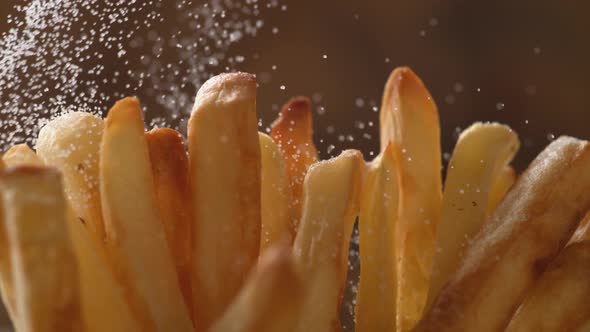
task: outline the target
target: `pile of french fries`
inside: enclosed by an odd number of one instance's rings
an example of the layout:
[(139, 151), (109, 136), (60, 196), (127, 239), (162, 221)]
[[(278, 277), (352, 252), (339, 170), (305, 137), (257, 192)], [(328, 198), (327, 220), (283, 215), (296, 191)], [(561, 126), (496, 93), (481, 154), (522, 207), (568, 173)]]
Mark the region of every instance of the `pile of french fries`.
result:
[(553, 141), (519, 177), (509, 164), (519, 148), (518, 136), (507, 126), (495, 123), (475, 123), (460, 135), (447, 169), (443, 191), (438, 110), (422, 81), (407, 67), (393, 71), (385, 88), (380, 116), (381, 154), (366, 163), (360, 151), (348, 150), (333, 159), (320, 162), (313, 142), (311, 103), (301, 96), (286, 103), (268, 136), (257, 129), (255, 76), (243, 73), (223, 74), (211, 79), (198, 91), (188, 127), (188, 144), (176, 130), (161, 128), (145, 132), (140, 102), (134, 97), (117, 101), (104, 120), (87, 113), (68, 113), (50, 121), (39, 134), (35, 152), (26, 145), (16, 145), (3, 155), (0, 169), (0, 291), (16, 332), (118, 331), (275, 332), (341, 331), (339, 314), (348, 267), (349, 239), (358, 217), (361, 271), (355, 310), (356, 331), (512, 331), (590, 331), (590, 213), (590, 143), (566, 136)]

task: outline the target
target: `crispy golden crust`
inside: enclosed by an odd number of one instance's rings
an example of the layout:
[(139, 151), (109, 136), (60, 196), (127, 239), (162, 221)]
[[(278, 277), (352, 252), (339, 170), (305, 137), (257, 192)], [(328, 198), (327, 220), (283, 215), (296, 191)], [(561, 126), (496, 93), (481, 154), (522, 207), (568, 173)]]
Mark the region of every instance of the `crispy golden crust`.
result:
[(311, 101), (306, 97), (295, 97), (288, 101), (283, 107), (278, 117), (272, 124), (271, 137), (278, 146), (282, 154), (286, 164), (293, 198), (292, 205), (295, 215), (295, 223), (293, 226), (293, 234), (295, 234), (297, 229), (299, 220), (301, 216), (301, 210), (303, 190), (303, 183), (307, 172), (310, 166), (318, 161), (317, 150), (313, 142), (313, 131)]
[(192, 242), (191, 237), (192, 211), (191, 207), (192, 195), (190, 184), (188, 156), (185, 147), (184, 140), (180, 133), (170, 128), (158, 128), (150, 131), (145, 134), (148, 146), (160, 216), (175, 263), (179, 282), (185, 302), (190, 312), (192, 312), (191, 263)]
[(561, 137), (549, 145), (535, 160), (521, 176), (492, 216), (490, 221), (474, 240), (466, 255), (466, 259), (435, 301), (416, 329), (417, 332), (432, 331), (497, 331), (504, 328), (526, 292), (540, 275), (547, 264), (565, 244), (576, 227), (581, 217), (590, 207), (590, 173), (586, 171), (590, 166), (590, 146), (587, 142), (568, 137)]

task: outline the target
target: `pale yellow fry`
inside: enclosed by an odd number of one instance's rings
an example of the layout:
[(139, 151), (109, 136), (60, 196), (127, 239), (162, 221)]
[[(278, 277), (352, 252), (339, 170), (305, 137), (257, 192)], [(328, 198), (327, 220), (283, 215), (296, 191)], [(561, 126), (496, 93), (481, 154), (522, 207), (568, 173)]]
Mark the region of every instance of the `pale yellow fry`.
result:
[[(29, 148), (27, 144), (17, 144), (19, 145), (12, 146), (2, 157), (0, 161), (0, 171), (5, 167), (28, 166), (42, 166), (43, 163), (33, 150)], [(8, 248), (6, 248), (4, 252), (5, 253), (2, 264), (4, 265), (0, 274), (0, 288), (5, 306), (13, 322), (17, 321), (17, 317), (15, 303), (14, 286), (12, 280), (10, 258), (8, 254)], [(3, 243), (6, 243), (7, 239), (3, 238)]]
[(486, 212), (486, 216), (490, 216), (506, 195), (516, 180), (516, 174), (514, 170), (511, 166), (507, 165), (497, 176), (492, 186), (488, 196), (489, 196), (487, 204)]
[(83, 219), (93, 236), (101, 241), (105, 238), (99, 189), (99, 150), (102, 137), (104, 124), (102, 119), (88, 113), (80, 112), (73, 112), (61, 116), (47, 123), (40, 131), (36, 147), (38, 156), (48, 165), (53, 166), (62, 172), (63, 176), (65, 193), (76, 215)]
[(527, 294), (505, 332), (548, 332), (573, 331), (590, 318), (590, 308), (588, 300), (590, 296), (590, 242), (582, 242), (573, 244), (564, 249), (555, 260), (549, 264), (539, 279)]
[(431, 96), (420, 79), (408, 68), (397, 68), (391, 75), (385, 87), (380, 117), (381, 146), (382, 150), (390, 143), (394, 143), (394, 151), (399, 164), (397, 170), (400, 189), (399, 218), (396, 226), (397, 284), (397, 332), (408, 332), (415, 324), (421, 315), (426, 302), (435, 244), (437, 226), (439, 221), (442, 195), (441, 190), (440, 129), (437, 109)]
[(256, 83), (254, 75), (243, 73), (219, 75), (207, 81), (200, 89), (196, 97), (195, 105), (188, 124), (189, 154), (194, 208), (192, 273), (193, 279), (194, 318), (197, 331), (204, 331), (221, 316), (241, 288), (248, 273), (255, 265), (259, 253), (260, 241), (261, 214), (260, 209), (261, 175), (260, 152), (256, 113)]
[(25, 144), (20, 144), (12, 147), (4, 154), (2, 158), (4, 162), (7, 167), (22, 166), (43, 166), (43, 162), (41, 160), (32, 149)]
[(295, 219), (291, 202), (292, 196), (284, 161), (281, 153), (277, 146), (267, 134), (259, 133), (261, 156), (261, 235), (260, 249), (261, 255), (269, 248), (275, 245), (282, 243), (292, 244), (293, 238), (294, 221)]
[(86, 325), (86, 332), (122, 332), (147, 331), (140, 326), (139, 320), (134, 317), (130, 307), (125, 301), (125, 291), (122, 286), (114, 277), (103, 254), (101, 247), (78, 217), (74, 217), (73, 212), (69, 212), (69, 228), (78, 262), (80, 273), (81, 309)]
[(304, 185), (303, 217), (294, 244), (294, 253), (298, 265), (306, 279), (307, 296), (295, 331), (340, 331), (339, 310), (348, 267), (349, 242), (353, 225), (359, 209), (364, 163), (361, 152), (354, 150), (346, 150), (338, 157), (312, 165), (307, 174)]
[(590, 240), (590, 212), (587, 212), (580, 223), (569, 242), (572, 243), (579, 242), (583, 241)]
[(210, 328), (208, 332), (288, 332), (296, 323), (305, 297), (303, 278), (297, 271), (290, 247), (272, 247), (265, 251), (262, 255), (257, 269), (251, 272), (248, 279), (234, 301), (220, 319)]
[(442, 287), (456, 270), (463, 258), (467, 247), (484, 223), (488, 203), (495, 183), (504, 169), (513, 158), (519, 147), (519, 141), (515, 132), (507, 126), (495, 123), (475, 123), (464, 131), (459, 138), (448, 166), (444, 192), (440, 223), (438, 227), (436, 245), (428, 298), (428, 305), (432, 303)]
[(100, 151), (100, 192), (109, 254), (114, 263), (115, 273), (127, 291), (126, 298), (132, 309), (141, 320), (142, 326), (150, 326), (145, 330), (170, 331), (192, 331), (192, 323), (181, 293), (171, 252), (167, 244), (164, 230), (160, 219), (147, 143), (144, 134), (142, 114), (138, 100), (134, 98), (126, 98), (116, 103), (107, 115)]
[(360, 279), (356, 302), (356, 332), (371, 332), (375, 331), (390, 332), (396, 331), (396, 310), (397, 288), (395, 245), (395, 228), (398, 216), (398, 193), (399, 189), (397, 181), (396, 162), (391, 144), (369, 165), (369, 169), (364, 181), (361, 199), (359, 222), (359, 239), (361, 264)]
[(553, 142), (537, 157), (520, 177), (494, 213), (491, 219), (473, 241), (456, 273), (452, 276), (414, 332), (435, 331), (441, 332), (450, 331), (500, 331), (504, 329), (517, 306), (551, 259), (561, 250), (578, 224), (581, 215), (590, 209), (590, 143), (569, 137), (561, 137)]
[(16, 310), (18, 314), (17, 328), (19, 332), (80, 331), (84, 330), (80, 309), (78, 270), (76, 259), (68, 232), (66, 217), (66, 204), (61, 185), (60, 175), (55, 170), (35, 167), (18, 167), (6, 171), (0, 178), (0, 195), (4, 211), (4, 223), (11, 260)]
[(189, 164), (183, 137), (177, 131), (167, 128), (157, 128), (146, 133), (146, 138), (148, 145), (158, 204), (162, 222), (169, 246), (174, 258), (178, 279), (185, 302), (190, 313), (192, 314), (191, 261), (192, 246), (191, 242), (192, 206), (192, 196), (189, 174)]

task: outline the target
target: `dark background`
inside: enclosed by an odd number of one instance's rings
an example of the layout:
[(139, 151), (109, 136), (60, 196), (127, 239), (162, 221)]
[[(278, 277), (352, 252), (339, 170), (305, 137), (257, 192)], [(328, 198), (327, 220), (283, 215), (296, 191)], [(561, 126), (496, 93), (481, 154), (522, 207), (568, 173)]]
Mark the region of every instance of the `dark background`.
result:
[[(408, 65), (422, 78), (437, 102), (441, 121), (443, 152), (451, 152), (457, 133), (475, 121), (498, 121), (508, 124), (519, 133), (523, 145), (516, 161), (517, 168), (521, 169), (555, 136), (566, 134), (589, 139), (588, 122), (590, 75), (590, 1), (474, 1), (286, 0), (287, 9), (262, 12), (266, 25), (255, 38), (245, 38), (230, 48), (229, 53), (245, 54), (245, 61), (236, 67), (265, 78), (258, 90), (258, 111), (265, 127), (274, 119), (279, 106), (292, 96), (299, 95), (313, 96), (318, 110), (315, 117), (315, 139), (323, 158), (337, 154), (343, 147), (360, 148), (369, 160), (371, 151), (378, 151), (378, 113), (371, 110), (373, 103), (379, 107), (383, 86), (391, 70), (397, 66)], [(16, 0), (2, 0), (0, 4), (0, 31), (6, 31), (5, 17)], [(118, 91), (116, 85), (105, 85), (101, 90), (108, 94)], [(157, 113), (157, 106), (150, 106), (150, 110)]]

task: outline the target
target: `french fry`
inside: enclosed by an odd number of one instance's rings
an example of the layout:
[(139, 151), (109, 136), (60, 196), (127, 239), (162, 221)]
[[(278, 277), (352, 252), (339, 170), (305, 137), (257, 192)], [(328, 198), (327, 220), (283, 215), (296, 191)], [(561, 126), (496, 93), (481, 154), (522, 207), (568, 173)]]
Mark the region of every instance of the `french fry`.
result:
[(189, 165), (183, 137), (177, 131), (167, 128), (160, 128), (149, 131), (146, 135), (155, 185), (156, 195), (161, 218), (168, 243), (173, 255), (179, 282), (186, 306), (192, 315), (191, 261), (191, 237), (192, 211), (191, 207), (192, 201), (189, 174)]
[(504, 200), (500, 204), (486, 225), (473, 241), (465, 256), (465, 260), (443, 289), (415, 330), (416, 332), (435, 331), (498, 331), (504, 329), (523, 296), (538, 278), (547, 264), (569, 240), (583, 214), (590, 208), (590, 147), (590, 143), (569, 137), (560, 137), (548, 146), (519, 178)]
[(134, 317), (130, 307), (125, 301), (125, 291), (112, 273), (99, 243), (96, 238), (92, 235), (79, 218), (74, 216), (74, 212), (69, 212), (68, 224), (79, 267), (80, 279), (81, 305), (82, 315), (86, 324), (86, 332), (132, 332), (146, 331), (140, 324), (140, 320)]
[(0, 178), (0, 197), (4, 211), (4, 223), (11, 261), (16, 309), (18, 316), (16, 326), (20, 332), (35, 331), (82, 331), (84, 327), (80, 311), (79, 286), (77, 264), (67, 229), (66, 212), (66, 205), (63, 195), (60, 175), (51, 169), (32, 167), (19, 167), (7, 170)]
[(5, 168), (6, 167), (3, 160), (3, 155), (0, 154), (0, 172), (2, 172)]
[(267, 134), (259, 133), (261, 156), (261, 235), (260, 249), (261, 255), (268, 249), (278, 244), (283, 243), (292, 244), (294, 236), (294, 228), (295, 220), (292, 205), (292, 195), (286, 170), (284, 161), (281, 153), (277, 146)]
[(359, 223), (359, 238), (361, 265), (360, 277), (355, 314), (356, 318), (356, 331), (360, 332), (383, 331), (381, 332), (396, 331), (396, 306), (397, 294), (395, 244), (395, 228), (398, 216), (398, 190), (396, 162), (391, 143), (377, 158), (371, 162), (365, 178), (361, 197)]
[(487, 205), (486, 214), (488, 217), (492, 214), (495, 209), (506, 195), (516, 180), (516, 174), (514, 170), (511, 166), (506, 166), (498, 175), (493, 184), (489, 193), (489, 197)]
[(2, 157), (3, 161), (7, 167), (22, 166), (43, 166), (43, 163), (33, 150), (32, 150), (25, 144), (21, 144), (11, 147)]
[[(18, 324), (18, 316), (16, 312), (16, 309), (12, 271), (12, 265), (10, 260), (9, 249), (7, 243), (6, 231), (4, 227), (4, 221), (3, 223), (4, 213), (2, 208), (1, 199), (0, 201), (0, 295), (10, 319), (16, 327)], [(0, 160), (0, 174), (4, 171), (5, 165), (1, 157)]]
[(165, 231), (160, 220), (148, 148), (144, 134), (143, 119), (139, 103), (136, 98), (126, 98), (116, 103), (110, 111), (106, 119), (100, 150), (100, 190), (107, 242), (107, 250), (114, 265), (116, 276), (121, 281), (126, 293), (126, 299), (145, 330), (172, 331), (192, 331), (192, 324), (180, 290), (171, 252), (166, 241)]
[(400, 161), (397, 170), (400, 190), (399, 217), (396, 227), (397, 283), (397, 331), (403, 332), (409, 331), (419, 319), (426, 303), (433, 258), (437, 226), (439, 221), (441, 204), (441, 186), (440, 133), (438, 112), (431, 96), (420, 79), (407, 67), (395, 69), (386, 84), (380, 116), (381, 149), (384, 150), (389, 143), (393, 143), (396, 159)]
[(318, 156), (316, 148), (313, 142), (313, 130), (311, 102), (307, 97), (295, 97), (288, 101), (283, 107), (278, 118), (274, 121), (272, 125), (271, 137), (279, 147), (285, 161), (292, 191), (292, 205), (295, 215), (295, 233), (302, 213), (303, 185), (306, 173), (311, 165), (318, 161)]
[(76, 215), (83, 219), (93, 236), (102, 241), (105, 237), (104, 224), (102, 216), (99, 188), (99, 150), (102, 137), (104, 124), (102, 119), (88, 113), (80, 112), (73, 112), (61, 116), (51, 121), (41, 129), (36, 145), (37, 153), (42, 160), (48, 165), (55, 167), (61, 171), (63, 175), (65, 193)]
[(260, 152), (256, 113), (256, 84), (254, 75), (241, 73), (219, 75), (207, 81), (197, 93), (195, 105), (190, 118), (188, 128), (190, 166), (193, 195), (193, 248), (192, 263), (194, 318), (197, 332), (204, 331), (223, 314), (241, 288), (248, 273), (255, 265), (259, 254), (261, 219), (260, 207), (261, 175)]
[(347, 150), (337, 157), (330, 160), (317, 163), (310, 167), (304, 183), (304, 197), (302, 221), (294, 243), (294, 254), (300, 270), (306, 278), (306, 297), (301, 315), (294, 331), (340, 331), (339, 310), (348, 267), (348, 247), (353, 225), (359, 209), (364, 163), (361, 153), (354, 150)]
[(580, 242), (583, 241), (590, 240), (590, 212), (587, 212), (585, 216), (583, 218), (575, 232), (570, 240), (570, 243)]
[(502, 172), (513, 158), (519, 147), (519, 141), (515, 132), (507, 126), (494, 123), (475, 123), (464, 131), (460, 136), (454, 150), (448, 168), (443, 196), (443, 203), (441, 213), (441, 220), (438, 228), (436, 246), (428, 296), (428, 307), (448, 280), (456, 270), (464, 255), (469, 243), (479, 231), (484, 222), (489, 201), (497, 179), (503, 177)]
[(590, 307), (587, 302), (590, 297), (590, 242), (579, 242), (571, 245), (564, 249), (555, 260), (549, 264), (539, 279), (528, 293), (508, 326), (505, 332), (541, 332), (574, 331), (590, 318)]
[[(18, 325), (18, 316), (16, 312), (17, 308), (16, 309), (12, 270), (12, 265), (10, 261), (9, 249), (6, 244), (8, 240), (3, 233), (0, 240), (4, 244), (3, 249), (3, 253), (0, 264), (0, 289), (6, 309), (15, 325)], [(42, 166), (43, 162), (39, 158), (26, 144), (21, 144), (11, 147), (0, 159), (0, 171), (5, 167), (28, 166)]]
[(68, 219), (70, 232), (79, 264), (81, 287), (81, 310), (87, 325), (87, 331), (140, 331), (141, 327), (125, 300), (125, 292), (118, 280), (116, 280), (111, 269), (111, 264), (103, 247), (104, 231), (98, 181), (99, 172), (98, 167), (99, 151), (103, 128), (103, 120), (88, 113), (76, 112), (63, 115), (49, 122), (40, 132), (37, 142), (38, 155), (47, 163), (59, 169), (63, 173), (65, 190), (73, 209)]
[(303, 278), (298, 272), (290, 248), (272, 247), (263, 253), (257, 269), (253, 270), (237, 297), (224, 314), (212, 327), (208, 332), (266, 332), (289, 331), (296, 324), (304, 298)]

